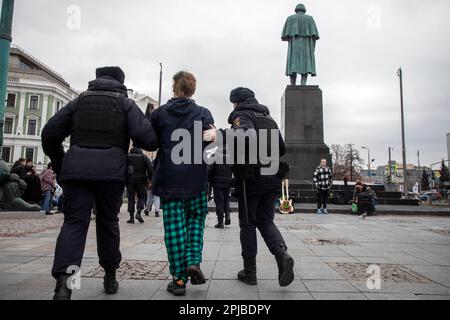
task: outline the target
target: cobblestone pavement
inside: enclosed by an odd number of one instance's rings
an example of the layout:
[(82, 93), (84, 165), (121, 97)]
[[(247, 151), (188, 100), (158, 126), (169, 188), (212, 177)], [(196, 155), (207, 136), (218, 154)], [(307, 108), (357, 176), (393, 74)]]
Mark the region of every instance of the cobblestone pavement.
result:
[[(259, 236), (258, 273), (258, 286), (247, 286), (238, 282), (235, 277), (242, 265), (240, 256), (239, 229), (234, 212), (232, 225), (224, 230), (214, 229), (215, 217), (211, 212), (206, 223), (203, 270), (209, 281), (203, 286), (188, 286), (188, 294), (183, 299), (352, 299), (450, 299), (450, 218), (433, 217), (379, 216), (361, 220), (351, 215), (315, 215), (311, 214), (277, 215), (276, 220), (294, 258), (296, 278), (293, 284), (285, 288), (278, 287), (276, 263)], [(114, 296), (106, 296), (102, 289), (102, 270), (98, 266), (96, 249), (94, 221), (92, 220), (82, 267), (81, 290), (74, 291), (73, 299), (178, 299), (165, 292), (169, 276), (161, 218), (147, 217), (144, 224), (126, 225), (127, 216), (124, 206), (121, 215), (121, 247), (123, 259), (118, 275), (120, 282), (120, 292)], [(0, 219), (0, 299), (51, 299), (55, 280), (50, 277), (55, 242), (63, 217), (56, 215), (37, 219)], [(369, 272), (378, 268), (381, 282), (379, 288), (368, 287)]]

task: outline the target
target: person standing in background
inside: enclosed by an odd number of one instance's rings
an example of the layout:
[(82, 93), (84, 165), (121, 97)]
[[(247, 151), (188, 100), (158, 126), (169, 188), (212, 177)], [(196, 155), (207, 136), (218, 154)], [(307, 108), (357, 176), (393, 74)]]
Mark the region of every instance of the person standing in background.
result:
[(324, 214), (328, 214), (327, 206), (328, 202), (329, 192), (332, 187), (333, 183), (333, 175), (331, 169), (327, 165), (327, 159), (322, 159), (319, 166), (316, 169), (313, 175), (314, 184), (317, 190), (317, 213), (319, 214), (323, 213)]
[(44, 211), (46, 215), (51, 215), (52, 213), (50, 211), (52, 204), (52, 194), (56, 187), (56, 178), (54, 173), (52, 169), (52, 165), (53, 164), (49, 163), (46, 170), (43, 173), (41, 177), (41, 189), (43, 196), (42, 210)]

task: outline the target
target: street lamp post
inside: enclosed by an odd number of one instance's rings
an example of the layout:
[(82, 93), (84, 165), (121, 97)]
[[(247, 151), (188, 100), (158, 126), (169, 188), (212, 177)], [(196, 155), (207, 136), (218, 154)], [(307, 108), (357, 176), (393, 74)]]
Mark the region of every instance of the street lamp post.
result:
[(4, 115), (6, 98), (7, 84), (7, 78), (9, 67), (9, 62), (10, 46), (12, 39), (11, 35), (14, 3), (14, 0), (3, 0), (1, 5), (0, 24), (0, 155), (2, 150), (3, 142)]
[(161, 62), (160, 65), (160, 73), (159, 88), (159, 92), (158, 107), (162, 106), (161, 105), (162, 88), (162, 82), (163, 66)]
[(405, 128), (404, 109), (403, 88), (403, 73), (402, 68), (399, 68), (398, 73), (399, 78), (400, 82), (400, 93), (401, 109), (401, 113), (402, 135), (402, 145), (403, 163), (403, 167), (404, 197), (408, 199), (407, 177), (406, 149)]
[(418, 171), (419, 187), (419, 192), (421, 192), (421, 179), (422, 175), (421, 173), (420, 156), (420, 150), (417, 151), (418, 163)]
[(392, 182), (392, 152), (393, 148), (391, 147), (388, 148), (389, 152), (389, 161), (388, 165), (389, 169), (389, 180), (391, 184)]
[(362, 147), (362, 149), (366, 149), (368, 152), (368, 174), (370, 180), (371, 177), (371, 165), (372, 161), (370, 153), (370, 149), (366, 147)]
[(350, 145), (350, 181), (353, 182), (353, 147), (354, 146)]

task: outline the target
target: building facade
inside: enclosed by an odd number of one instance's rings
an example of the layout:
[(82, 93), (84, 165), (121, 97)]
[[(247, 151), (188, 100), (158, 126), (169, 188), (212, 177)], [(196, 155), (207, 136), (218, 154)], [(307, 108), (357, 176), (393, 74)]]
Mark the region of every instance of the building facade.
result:
[[(427, 167), (419, 167), (413, 164), (407, 164), (407, 187), (410, 192), (416, 184), (421, 185), (423, 170), (425, 170), (430, 178), (430, 184), (433, 170)], [(386, 184), (389, 171), (388, 165), (385, 166), (378, 166), (375, 170), (371, 170), (371, 177), (372, 178), (368, 179), (369, 170), (361, 170), (361, 175), (364, 181), (369, 181), (376, 184)], [(392, 161), (391, 165), (392, 175), (392, 183), (396, 185), (402, 185), (404, 172), (402, 163), (397, 163), (396, 161)]]
[(42, 150), (41, 141), (41, 132), (47, 121), (70, 101), (77, 97), (78, 93), (56, 72), (18, 46), (11, 46), (7, 88), (7, 99), (5, 105), (4, 140), (2, 151), (2, 157), (9, 165), (20, 158), (31, 159), (40, 171), (49, 161)]
[[(140, 93), (136, 91), (136, 92), (131, 89), (128, 89), (128, 93), (127, 93), (129, 98), (135, 101), (138, 106), (144, 114), (154, 111), (158, 106), (158, 102), (154, 99), (145, 94)], [(144, 154), (146, 154), (150, 159), (154, 160), (156, 156), (156, 152), (148, 152), (144, 150)]]

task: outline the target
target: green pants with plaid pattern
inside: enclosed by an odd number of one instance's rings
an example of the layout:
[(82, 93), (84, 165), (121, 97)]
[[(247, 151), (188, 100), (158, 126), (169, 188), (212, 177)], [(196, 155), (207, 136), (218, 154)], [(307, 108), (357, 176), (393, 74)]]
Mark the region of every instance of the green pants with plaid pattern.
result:
[(200, 196), (186, 199), (181, 199), (161, 198), (161, 207), (163, 210), (163, 215), (165, 235), (165, 243), (168, 255), (171, 275), (186, 282), (187, 279), (186, 272), (187, 267), (193, 265), (199, 265), (202, 261), (203, 240), (206, 216), (208, 212), (208, 207), (207, 194), (205, 190)]

